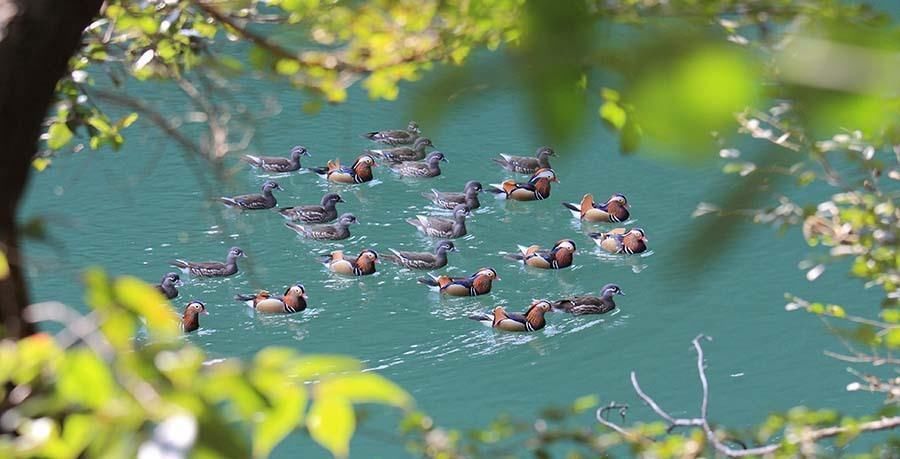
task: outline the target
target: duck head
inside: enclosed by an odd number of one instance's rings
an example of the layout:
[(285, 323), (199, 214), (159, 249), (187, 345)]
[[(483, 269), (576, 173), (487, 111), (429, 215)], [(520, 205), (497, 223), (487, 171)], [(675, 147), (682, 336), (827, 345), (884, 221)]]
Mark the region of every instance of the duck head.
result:
[(433, 151), (426, 156), (426, 162), (430, 164), (435, 164), (440, 161), (449, 162), (443, 153), (439, 151)]
[(649, 241), (649, 240), (646, 236), (644, 230), (640, 228), (633, 228), (633, 229), (629, 231), (629, 236), (630, 235), (645, 243)]
[(622, 295), (624, 296), (625, 294), (618, 285), (614, 283), (610, 283), (603, 286), (601, 290), (601, 296), (605, 296)]
[(436, 252), (445, 251), (458, 252), (459, 250), (455, 246), (454, 242), (447, 240), (441, 240), (436, 246)]
[(332, 207), (337, 203), (341, 203), (345, 202), (339, 194), (335, 193), (329, 193), (324, 195), (321, 201), (321, 205), (324, 207)]
[(538, 169), (530, 179), (529, 182), (533, 183), (541, 179), (546, 179), (550, 182), (555, 182), (560, 183), (553, 169), (547, 168), (542, 168)]
[(543, 157), (552, 156), (556, 156), (555, 152), (551, 147), (547, 146), (542, 146), (536, 151), (536, 155), (538, 158)]
[(297, 145), (292, 148), (290, 153), (293, 160), (299, 160), (299, 156), (306, 156), (310, 157), (312, 156), (304, 146)]
[(486, 267), (488, 268), (482, 268), (477, 271), (472, 277), (483, 277), (487, 278), (491, 280), (500, 280), (500, 278), (496, 271), (492, 268)]
[(376, 167), (375, 159), (370, 155), (366, 154), (358, 157), (351, 168), (355, 171), (359, 168), (368, 167)]
[(479, 193), (483, 191), (483, 187), (481, 183), (473, 180), (474, 181), (468, 181), (465, 186), (464, 191), (467, 194), (474, 194)]
[(284, 296), (286, 297), (290, 296), (294, 296), (305, 299), (304, 300), (308, 299), (305, 288), (300, 282), (296, 284), (291, 286), (285, 291)]
[(470, 210), (466, 205), (462, 204), (458, 204), (458, 205), (454, 207), (453, 214), (454, 219), (458, 220), (464, 220), (466, 216), (470, 215)]
[(425, 137), (421, 137), (414, 142), (413, 148), (416, 150), (424, 149), (426, 147), (430, 147), (434, 148), (434, 146), (431, 140), (430, 139)]
[(161, 282), (162, 285), (169, 285), (177, 287), (181, 287), (183, 284), (178, 273), (174, 272), (168, 272), (164, 277)]
[(261, 189), (264, 194), (268, 194), (272, 192), (272, 190), (276, 190), (283, 191), (283, 189), (277, 182), (269, 180), (263, 183)]
[(238, 257), (246, 257), (246, 255), (242, 249), (238, 247), (233, 247), (229, 250), (227, 258), (230, 260), (233, 260)]
[(564, 239), (559, 241), (554, 245), (553, 249), (554, 251), (563, 250), (567, 250), (571, 252), (576, 252), (576, 246), (574, 241), (570, 239)]
[(346, 226), (347, 225), (354, 224), (358, 223), (358, 219), (351, 213), (345, 213), (340, 216), (338, 220), (338, 224)]
[(184, 318), (195, 317), (200, 314), (208, 315), (208, 312), (204, 303), (200, 301), (196, 300), (191, 300), (186, 306), (184, 312)]
[(420, 134), (420, 130), (418, 124), (414, 121), (410, 121), (407, 126), (407, 131), (417, 134)]

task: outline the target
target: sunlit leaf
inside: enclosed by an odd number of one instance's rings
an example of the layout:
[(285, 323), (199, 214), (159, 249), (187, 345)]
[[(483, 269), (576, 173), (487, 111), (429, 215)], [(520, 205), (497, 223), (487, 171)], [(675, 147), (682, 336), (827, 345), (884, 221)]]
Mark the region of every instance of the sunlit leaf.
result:
[(327, 398), (336, 397), (349, 400), (354, 403), (381, 403), (405, 408), (412, 406), (412, 398), (400, 387), (386, 378), (373, 372), (360, 373), (334, 376), (322, 381), (316, 388), (318, 396)]
[(306, 424), (311, 437), (318, 443), (330, 451), (335, 457), (344, 458), (349, 455), (349, 442), (355, 429), (355, 415), (350, 401), (339, 397), (323, 397), (315, 400), (308, 414)]
[(124, 276), (115, 280), (113, 287), (116, 297), (122, 305), (146, 319), (148, 330), (159, 337), (169, 337), (178, 334), (179, 328), (176, 314), (168, 305), (168, 301), (154, 288), (142, 280), (128, 276)]
[(67, 144), (72, 139), (73, 135), (72, 131), (69, 128), (64, 122), (55, 122), (49, 126), (48, 132), (47, 145), (50, 149), (56, 150), (61, 148)]
[(59, 371), (58, 388), (61, 397), (70, 403), (82, 405), (93, 408), (99, 408), (115, 395), (115, 383), (107, 365), (97, 355), (85, 348), (70, 350), (63, 361)]

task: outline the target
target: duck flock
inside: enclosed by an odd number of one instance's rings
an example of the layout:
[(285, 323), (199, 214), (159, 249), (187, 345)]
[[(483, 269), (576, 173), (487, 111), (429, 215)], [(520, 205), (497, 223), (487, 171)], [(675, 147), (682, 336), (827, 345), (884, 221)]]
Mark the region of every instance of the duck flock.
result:
[[(437, 240), (433, 252), (390, 251), (380, 254), (368, 247), (355, 255), (336, 250), (320, 259), (328, 270), (339, 275), (363, 276), (375, 273), (377, 263), (384, 260), (411, 270), (436, 271), (448, 265), (448, 252), (457, 251), (452, 239), (467, 235), (466, 220), (471, 211), (480, 207), (479, 193), (492, 193), (499, 199), (526, 201), (544, 200), (550, 197), (551, 184), (559, 181), (548, 159), (556, 153), (547, 146), (538, 149), (534, 158), (502, 154), (494, 160), (500, 167), (513, 173), (528, 176), (527, 180), (510, 179), (484, 188), (479, 181), (468, 181), (461, 191), (431, 191), (421, 195), (435, 206), (452, 211), (451, 218), (419, 215), (406, 221), (420, 232)], [(373, 168), (381, 163), (400, 176), (430, 179), (441, 174), (441, 162), (449, 162), (441, 151), (426, 152), (433, 145), (431, 140), (423, 136), (415, 122), (410, 122), (406, 129), (368, 132), (362, 136), (385, 147), (365, 150), (349, 167), (336, 160), (328, 161), (325, 166), (309, 168), (325, 180), (350, 187), (374, 180)], [(531, 332), (545, 328), (545, 313), (557, 311), (578, 315), (607, 313), (617, 308), (613, 296), (625, 294), (616, 283), (603, 285), (598, 295), (575, 296), (554, 300), (536, 299), (522, 312), (509, 312), (499, 305), (490, 312), (474, 314), (469, 317), (495, 329), (517, 332)], [(278, 208), (278, 212), (288, 220), (284, 226), (305, 238), (326, 241), (344, 240), (350, 237), (350, 226), (358, 221), (352, 213), (338, 213), (337, 205), (344, 202), (340, 195), (334, 192), (323, 195), (320, 204)], [(493, 281), (501, 279), (493, 267), (483, 267), (465, 278), (428, 273), (417, 281), (448, 296), (475, 296), (490, 293)], [(594, 201), (592, 194), (585, 194), (579, 202), (562, 202), (563, 206), (581, 221), (603, 223), (624, 223), (631, 217), (627, 197), (616, 192), (603, 202)], [(298, 283), (288, 287), (282, 295), (273, 294), (266, 290), (234, 296), (236, 300), (245, 302), (259, 313), (288, 314), (306, 310), (308, 297), (305, 285)], [(564, 238), (548, 249), (537, 245), (519, 246), (519, 253), (505, 255), (509, 259), (538, 269), (565, 269), (572, 265), (576, 251), (576, 241)], [(630, 255), (647, 251), (647, 239), (642, 229), (621, 227), (605, 232), (590, 233), (589, 237), (603, 250), (612, 254)], [(246, 255), (240, 247), (231, 247), (224, 262), (197, 262), (178, 259), (170, 263), (191, 277), (225, 277), (238, 273), (237, 259)], [(219, 198), (223, 205), (244, 211), (276, 209), (277, 203), (274, 191), (283, 189), (276, 181), (268, 180), (262, 185), (261, 193)], [(271, 173), (290, 173), (301, 169), (300, 156), (311, 156), (305, 147), (295, 146), (287, 158), (245, 155), (243, 159), (249, 166)], [(204, 302), (192, 300), (185, 306), (182, 318), (182, 328), (186, 333), (200, 329), (199, 315), (207, 313)], [(178, 272), (169, 272), (156, 287), (169, 300), (178, 298), (181, 281)]]

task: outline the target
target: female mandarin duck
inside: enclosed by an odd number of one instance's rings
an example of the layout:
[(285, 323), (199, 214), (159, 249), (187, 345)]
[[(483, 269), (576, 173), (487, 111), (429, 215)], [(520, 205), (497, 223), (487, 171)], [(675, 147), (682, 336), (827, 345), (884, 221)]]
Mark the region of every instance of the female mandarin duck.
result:
[(278, 212), (286, 218), (292, 221), (301, 221), (307, 223), (326, 223), (335, 220), (337, 216), (336, 204), (345, 202), (338, 193), (327, 193), (321, 200), (320, 205), (307, 205), (281, 208)]
[(292, 148), (289, 158), (279, 157), (245, 155), (241, 158), (252, 167), (261, 169), (270, 172), (292, 172), (301, 169), (300, 156), (312, 156), (305, 147), (299, 145)]
[(611, 283), (603, 286), (599, 297), (587, 295), (571, 297), (552, 302), (553, 309), (559, 310), (577, 315), (590, 314), (603, 314), (613, 310), (617, 307), (613, 297), (616, 295), (626, 295), (617, 284)]
[(465, 205), (458, 205), (454, 208), (453, 219), (449, 219), (440, 217), (432, 217), (417, 215), (415, 219), (407, 219), (406, 221), (428, 236), (445, 239), (453, 239), (463, 236), (467, 234), (465, 223), (469, 210)]
[(540, 169), (525, 183), (518, 183), (511, 179), (507, 180), (500, 184), (491, 184), (490, 192), (502, 195), (507, 199), (522, 201), (541, 200), (549, 198), (551, 189), (550, 182), (558, 182), (555, 172), (551, 169)]
[(501, 158), (492, 159), (493, 161), (501, 165), (503, 168), (512, 172), (523, 174), (533, 174), (539, 169), (550, 169), (549, 156), (556, 156), (553, 149), (547, 146), (537, 149), (535, 157), (515, 156), (504, 154), (500, 154)]
[(629, 254), (634, 254), (641, 253), (647, 250), (646, 244), (648, 241), (642, 228), (635, 228), (628, 230), (625, 228), (617, 228), (608, 232), (594, 233), (589, 234), (596, 244), (606, 251), (613, 254), (618, 254), (622, 253)]
[(339, 160), (329, 161), (325, 167), (312, 168), (314, 172), (332, 182), (347, 184), (357, 184), (371, 181), (373, 178), (372, 168), (376, 166), (374, 158), (371, 155), (365, 154), (358, 157), (351, 167), (341, 166)]
[(475, 296), (490, 293), (493, 280), (501, 280), (497, 273), (493, 268), (482, 268), (473, 275), (466, 277), (432, 276), (419, 278), (418, 282), (426, 285), (430, 287), (436, 287), (440, 293), (452, 296)]
[(391, 145), (399, 145), (412, 144), (419, 136), (421, 132), (416, 122), (410, 121), (405, 130), (393, 130), (375, 131), (363, 134), (363, 137), (376, 142)]
[(570, 210), (573, 216), (583, 221), (594, 222), (625, 222), (630, 216), (629, 209), (626, 197), (620, 193), (615, 193), (604, 203), (600, 203), (594, 202), (592, 194), (585, 194), (579, 204), (562, 202), (563, 206)]
[(184, 333), (188, 333), (198, 330), (200, 325), (199, 320), (199, 314), (208, 314), (205, 304), (199, 301), (193, 300), (187, 304), (182, 315), (181, 328)]
[(538, 268), (547, 269), (559, 269), (571, 266), (576, 248), (574, 241), (570, 239), (559, 240), (550, 250), (541, 250), (539, 246), (535, 245), (528, 247), (518, 246), (521, 253), (509, 255), (509, 259), (521, 261), (526, 265)]
[(418, 161), (424, 159), (426, 155), (425, 151), (427, 147), (434, 147), (432, 141), (427, 138), (423, 137), (416, 139), (412, 146), (405, 146), (388, 149), (372, 150), (367, 150), (366, 152), (382, 158), (386, 160), (395, 162), (406, 161)]
[(334, 251), (329, 254), (321, 258), (321, 262), (331, 271), (340, 274), (355, 276), (371, 275), (376, 272), (375, 264), (378, 260), (378, 256), (375, 251), (368, 249), (363, 249), (357, 257), (349, 257), (344, 255), (343, 251)]
[(412, 269), (426, 269), (428, 270), (441, 268), (447, 265), (448, 261), (447, 256), (447, 252), (454, 252), (458, 251), (452, 241), (440, 241), (435, 248), (434, 253), (426, 252), (416, 252), (398, 251), (390, 248), (391, 254), (383, 254), (383, 258), (404, 267)]
[(255, 294), (240, 294), (235, 296), (236, 300), (243, 301), (249, 306), (261, 313), (280, 314), (288, 314), (302, 311), (307, 308), (307, 296), (305, 288), (302, 284), (298, 283), (289, 287), (282, 296), (273, 296), (267, 290), (262, 290)]
[(469, 181), (466, 184), (463, 192), (442, 192), (432, 189), (430, 193), (423, 193), (422, 196), (428, 199), (438, 207), (446, 209), (454, 209), (457, 205), (464, 204), (468, 209), (473, 210), (480, 207), (480, 202), (477, 195), (483, 190), (481, 183), (476, 181)]
[(333, 224), (311, 225), (302, 225), (287, 221), (284, 225), (303, 236), (310, 239), (327, 240), (342, 240), (350, 237), (349, 225), (358, 223), (357, 219), (353, 214), (345, 213)]
[(179, 293), (176, 287), (180, 287), (183, 284), (178, 273), (174, 272), (170, 272), (164, 276), (159, 284), (155, 286), (158, 291), (169, 300), (176, 298)]
[(389, 167), (400, 175), (408, 177), (423, 177), (428, 178), (435, 177), (441, 174), (439, 162), (448, 162), (444, 154), (438, 151), (433, 151), (427, 155), (426, 159), (422, 162), (416, 161), (409, 161), (393, 162), (389, 164)]
[(230, 276), (238, 272), (237, 257), (246, 257), (245, 253), (238, 247), (232, 247), (229, 251), (225, 262), (194, 262), (178, 259), (171, 262), (171, 265), (180, 268), (183, 272), (188, 273), (194, 276), (205, 277), (223, 277)]
[(227, 206), (247, 210), (252, 210), (269, 209), (275, 207), (277, 202), (273, 194), (273, 190), (278, 190), (283, 191), (283, 189), (277, 182), (271, 181), (265, 181), (261, 188), (261, 194), (250, 194), (231, 197), (222, 197), (218, 199)]
[(482, 313), (470, 315), (470, 319), (477, 320), (490, 327), (507, 331), (520, 332), (530, 332), (539, 330), (545, 327), (546, 323), (544, 315), (551, 310), (551, 304), (545, 300), (534, 300), (526, 311), (522, 313), (509, 313), (501, 306), (496, 306), (491, 314)]

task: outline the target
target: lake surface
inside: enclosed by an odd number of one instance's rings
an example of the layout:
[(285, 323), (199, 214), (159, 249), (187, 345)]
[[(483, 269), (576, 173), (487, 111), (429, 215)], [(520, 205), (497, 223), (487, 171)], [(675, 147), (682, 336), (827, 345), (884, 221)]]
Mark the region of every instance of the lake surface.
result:
[[(433, 211), (419, 194), (430, 189), (457, 190), (469, 179), (494, 184), (512, 176), (489, 161), (498, 153), (530, 154), (546, 142), (535, 128), (530, 106), (516, 88), (497, 89), (466, 102), (450, 101), (439, 126), (420, 126), (450, 160), (440, 177), (428, 180), (403, 180), (382, 167), (375, 168), (376, 181), (356, 187), (329, 185), (312, 173), (276, 177), (286, 191), (275, 193), (281, 206), (318, 202), (324, 192), (339, 191), (346, 201), (338, 211), (353, 212), (360, 220), (349, 240), (332, 243), (301, 240), (276, 212), (239, 212), (225, 210), (210, 197), (255, 192), (267, 177), (238, 165), (236, 156), (225, 159), (235, 173), (223, 182), (201, 163), (200, 170), (165, 136), (142, 121), (129, 131), (124, 150), (61, 155), (46, 172), (33, 176), (22, 216), (47, 216), (56, 245), (28, 243), (32, 300), (60, 300), (83, 309), (79, 272), (87, 265), (100, 265), (115, 274), (132, 274), (156, 283), (169, 269), (168, 261), (177, 257), (200, 261), (223, 259), (230, 246), (239, 245), (247, 252), (238, 275), (224, 279), (188, 280), (175, 304), (180, 309), (188, 298), (203, 299), (211, 311), (190, 341), (204, 348), (211, 358), (248, 357), (267, 345), (289, 346), (308, 353), (344, 353), (358, 357), (411, 392), (420, 407), (442, 425), (462, 428), (481, 425), (500, 412), (529, 417), (545, 406), (565, 404), (585, 394), (632, 404), (629, 421), (654, 419), (635, 396), (628, 381), (629, 371), (636, 370), (645, 389), (673, 414), (692, 415), (698, 411), (699, 392), (690, 340), (701, 331), (715, 339), (705, 345), (712, 388), (711, 418), (738, 427), (762, 421), (767, 413), (800, 404), (839, 407), (851, 413), (873, 412), (882, 401), (879, 397), (842, 392), (850, 377), (841, 363), (821, 355), (824, 348), (840, 349), (814, 316), (784, 312), (784, 292), (845, 305), (849, 311), (868, 312), (876, 295), (859, 297), (859, 284), (836, 266), (811, 285), (797, 265), (809, 252), (797, 228), (780, 237), (770, 228), (745, 224), (720, 255), (702, 263), (702, 271), (688, 270), (683, 248), (693, 231), (713, 220), (690, 218), (697, 202), (714, 201), (735, 178), (722, 175), (717, 160), (690, 166), (660, 162), (642, 155), (620, 156), (615, 137), (596, 119), (572, 144), (555, 147), (561, 156), (552, 161), (562, 183), (553, 186), (551, 199), (539, 202), (503, 202), (482, 194), (482, 205), (468, 221), (469, 235), (459, 240), (445, 273), (463, 276), (483, 266), (493, 266), (502, 277), (489, 295), (473, 298), (442, 298), (414, 281), (420, 275), (384, 262), (373, 276), (350, 280), (327, 272), (314, 256), (335, 249), (428, 250), (433, 244), (403, 220)], [(346, 104), (326, 107), (316, 116), (301, 112), (301, 95), (279, 84), (245, 81), (241, 99), (251, 104), (259, 94), (272, 93), (283, 107), (281, 114), (261, 121), (252, 149), (261, 154), (285, 156), (292, 145), (304, 144), (314, 156), (302, 162), (315, 167), (336, 156), (349, 163), (368, 143), (358, 135), (369, 130), (406, 126), (422, 86), (404, 87), (399, 102), (372, 102), (356, 88)], [(628, 295), (617, 298), (620, 310), (603, 316), (548, 315), (547, 329), (531, 334), (497, 333), (465, 317), (501, 304), (520, 311), (533, 299), (592, 293), (608, 282), (617, 282)], [(652, 253), (628, 258), (603, 256), (585, 234), (606, 227), (579, 225), (559, 201), (577, 201), (587, 191), (600, 200), (617, 191), (627, 194), (634, 224), (646, 229)], [(306, 284), (311, 308), (300, 315), (257, 317), (232, 296), (262, 288), (277, 291), (298, 280)], [(522, 245), (549, 245), (562, 238), (573, 238), (579, 246), (574, 268), (558, 271), (527, 270), (500, 255)], [(381, 432), (395, 432), (396, 414), (367, 423), (353, 440), (354, 457), (402, 457), (403, 444), (384, 439)], [(328, 457), (326, 452), (299, 433), (277, 448), (275, 457)], [(165, 87), (139, 90), (166, 112), (182, 112), (187, 104)], [(582, 421), (593, 424), (591, 412)]]

